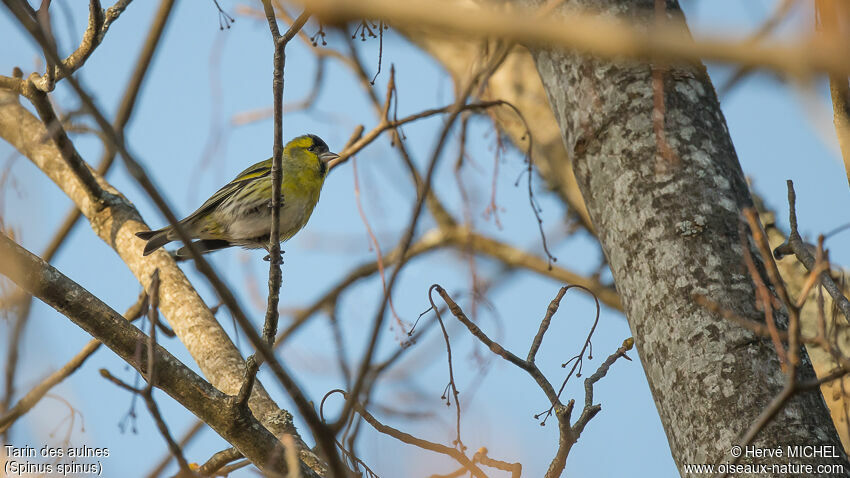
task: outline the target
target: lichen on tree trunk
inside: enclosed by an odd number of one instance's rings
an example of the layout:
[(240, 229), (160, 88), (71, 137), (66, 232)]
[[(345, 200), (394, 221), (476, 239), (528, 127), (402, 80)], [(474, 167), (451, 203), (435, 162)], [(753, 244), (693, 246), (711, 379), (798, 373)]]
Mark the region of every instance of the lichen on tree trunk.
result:
[[(664, 137), (673, 151), (672, 157), (662, 156), (653, 127), (652, 67), (646, 62), (614, 62), (563, 51), (532, 49), (532, 53), (573, 163), (574, 171), (613, 275), (678, 469), (689, 463), (724, 463), (732, 460), (729, 450), (782, 388), (785, 380), (771, 343), (705, 310), (692, 299), (698, 293), (755, 321), (764, 316), (756, 309), (753, 283), (743, 267), (743, 252), (738, 232), (741, 210), (753, 204), (712, 84), (702, 65), (678, 65), (667, 68), (664, 84)], [(775, 448), (790, 445), (834, 445), (838, 453), (844, 453), (821, 395), (815, 391), (796, 395), (757, 438), (754, 446)], [(647, 25), (654, 17), (653, 0), (571, 0), (563, 8), (584, 8)], [(784, 458), (743, 458), (742, 463), (764, 464), (798, 462)], [(815, 377), (807, 360), (800, 372), (805, 379)], [(669, 1), (667, 10), (682, 20), (677, 2)], [(846, 456), (830, 461), (845, 464), (845, 472), (850, 473)], [(528, 5), (541, 6), (543, 0), (527, 0)], [(808, 463), (828, 462), (822, 458)]]

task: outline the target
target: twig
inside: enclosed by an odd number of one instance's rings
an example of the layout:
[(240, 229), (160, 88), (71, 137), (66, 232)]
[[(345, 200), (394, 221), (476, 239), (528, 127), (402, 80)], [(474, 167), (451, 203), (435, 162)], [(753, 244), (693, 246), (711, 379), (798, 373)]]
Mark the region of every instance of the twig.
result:
[(573, 427), (577, 436), (580, 435), (586, 425), (592, 417), (598, 412), (601, 407), (593, 404), (593, 386), (606, 375), (611, 366), (617, 359), (621, 358), (632, 361), (626, 354), (634, 346), (634, 338), (628, 338), (622, 343), (621, 347), (607, 358), (591, 376), (586, 379), (584, 384), (585, 392), (585, 406), (583, 411), (576, 423)]
[(95, 178), (88, 166), (78, 154), (56, 114), (46, 94), (38, 90), (33, 90), (32, 94), (27, 96), (35, 108), (57, 148), (61, 153), (63, 158), (93, 200), (103, 203), (107, 195)]
[[(765, 322), (769, 337), (771, 338), (782, 368), (785, 372), (790, 365), (789, 360), (777, 327), (773, 311), (773, 305), (774, 297), (762, 279), (759, 271), (752, 256), (749, 246), (748, 237), (745, 224), (742, 221), (739, 225), (739, 235), (744, 257), (744, 262), (756, 289), (757, 298), (763, 310)], [(787, 340), (789, 334), (785, 333), (783, 337)], [(751, 228), (759, 226), (750, 224)], [(747, 216), (748, 221), (752, 216)]]
[[(14, 325), (11, 333), (8, 337), (4, 379), (4, 393), (0, 405), (0, 412), (4, 415), (11, 414), (17, 406), (9, 408), (15, 395), (15, 377), (18, 370), (20, 351), (23, 342), (22, 338), (32, 310), (32, 297), (24, 293), (19, 293), (11, 300), (0, 308), (16, 309)], [(0, 419), (0, 441), (8, 441), (8, 425), (3, 426), (5, 416)]]
[(457, 97), (450, 110), (428, 164), (424, 180), (421, 186), (417, 188), (417, 199), (414, 205), (409, 223), (398, 245), (400, 259), (399, 264), (393, 271), (374, 319), (368, 346), (360, 362), (357, 375), (350, 393), (350, 398), (345, 404), (338, 420), (330, 426), (335, 433), (341, 429), (352, 409), (352, 400), (357, 400), (361, 393), (365, 391), (367, 397), (371, 383), (364, 389), (364, 386), (383, 326), (384, 318), (389, 298), (399, 274), (408, 260), (407, 253), (413, 242), (413, 238), (426, 200), (431, 191), (433, 177), (439, 160), (452, 126), (462, 111), (475, 85), (475, 77), (463, 89)]
[(341, 393), (346, 400), (346, 404), (352, 403), (352, 410), (358, 414), (378, 432), (385, 434), (405, 443), (427, 450), (446, 455), (454, 459), (463, 466), (470, 473), (474, 476), (480, 478), (487, 478), (487, 475), (470, 460), (465, 454), (455, 448), (421, 439), (380, 422), (357, 401), (350, 398), (349, 394), (341, 390), (334, 390), (328, 393)]
[[(829, 74), (829, 85), (832, 101), (834, 125), (848, 180), (850, 183), (850, 88), (846, 74)], [(845, 33), (841, 29), (847, 26), (842, 24), (842, 19), (845, 19), (850, 12), (842, 2), (833, 0), (817, 0), (814, 4), (815, 9), (816, 29), (825, 42), (839, 45), (845, 41)]]
[(476, 453), (473, 458), (473, 462), (478, 462), (483, 465), (510, 473), (511, 478), (520, 478), (522, 470), (522, 467), (520, 463), (511, 463), (491, 458), (487, 455), (488, 451), (486, 447), (481, 447)]
[[(142, 396), (156, 424), (158, 429), (166, 441), (172, 454), (176, 457), (181, 469), (181, 476), (191, 477), (196, 476), (189, 466), (179, 446), (171, 436), (167, 426), (151, 394), (152, 387), (149, 381), (145, 388), (140, 389), (132, 386), (126, 383), (114, 376), (106, 369), (101, 368), (100, 371), (101, 376), (119, 387), (136, 395)], [(150, 328), (155, 331), (155, 325)]]
[(150, 323), (147, 347), (147, 385), (142, 389), (137, 391), (144, 399), (145, 403), (166, 443), (179, 464), (181, 471), (185, 476), (190, 477), (194, 475), (179, 445), (173, 438), (153, 397), (153, 391), (156, 384), (156, 347), (157, 343), (156, 334), (159, 322), (158, 314), (159, 300), (159, 289), (160, 281), (158, 268), (152, 275), (149, 288), (149, 301), (148, 318)]
[(299, 461), (295, 441), (292, 435), (287, 434), (280, 438), (285, 447), (285, 459), (287, 463), (288, 472), (287, 473), (286, 478), (302, 478), (299, 467)]
[[(179, 446), (184, 449), (190, 444), (193, 439), (197, 437), (200, 432), (206, 428), (206, 424), (200, 420), (196, 420), (194, 424), (185, 432), (178, 442)], [(169, 450), (153, 470), (147, 474), (147, 478), (159, 478), (164, 469), (169, 465), (174, 456)]]
[(526, 361), (531, 363), (535, 361), (537, 351), (538, 351), (542, 343), (543, 337), (548, 329), (552, 318), (559, 308), (560, 302), (569, 288), (565, 286), (559, 290), (555, 298), (551, 301), (546, 313), (533, 340), (527, 356)]
[(103, 37), (111, 25), (121, 14), (128, 7), (132, 0), (117, 0), (113, 6), (107, 9), (104, 16), (104, 21), (98, 38), (98, 42), (101, 42)]
[[(386, 281), (383, 260), (383, 256), (379, 242), (371, 227), (362, 204), (360, 193), (359, 175), (358, 175), (356, 159), (354, 156), (350, 156), (352, 167), (352, 173), (354, 184), (354, 189), (355, 201), (359, 215), (365, 227), (371, 245), (370, 249), (374, 249), (378, 271), (384, 291), (386, 292)], [(389, 122), (388, 112), (391, 99), (394, 89), (395, 68), (391, 67), (387, 88), (386, 106), (382, 118), (382, 122)], [(397, 313), (391, 295), (389, 301), (390, 310), (402, 334), (406, 332), (404, 323)], [(363, 127), (361, 124), (353, 133), (343, 150), (347, 149), (362, 137)]]
[(450, 398), (444, 393), (441, 398), (445, 399), (447, 405), (450, 405), (450, 399), (454, 397), (456, 414), (456, 437), (454, 444), (462, 452), (466, 451), (466, 447), (463, 443), (461, 437), (461, 407), (458, 396), (459, 392), (456, 385), (453, 369), (451, 347), (449, 337), (439, 309), (434, 302), (431, 292), (436, 287), (440, 287), (435, 284), (429, 290), (428, 298), (432, 309), (435, 313), (445, 340), (447, 354), (449, 381), (445, 391), (451, 391), (452, 397)]
[(405, 124), (440, 114), (452, 113), (453, 109), (460, 108), (460, 111), (475, 110), (482, 110), (497, 106), (507, 106), (510, 104), (500, 100), (464, 104), (459, 106), (453, 104), (438, 108), (427, 109), (400, 119), (390, 120), (383, 120), (371, 130), (351, 145), (347, 147), (339, 154), (339, 158), (332, 160), (329, 164), (329, 170), (345, 162), (352, 156), (357, 153), (370, 144), (382, 133), (388, 130), (395, 129)]
[[(652, 114), (653, 130), (655, 137), (656, 145), (659, 155), (664, 162), (660, 169), (668, 168), (679, 163), (679, 159), (671, 147), (666, 137), (665, 130), (665, 117), (666, 113), (665, 98), (665, 88), (664, 79), (667, 72), (667, 68), (663, 61), (657, 61), (652, 64), (653, 109)], [(654, 6), (655, 16), (655, 22), (653, 29), (660, 28), (666, 21), (666, 0), (655, 0)]]
[[(429, 290), (429, 300), (431, 291), (436, 291), (444, 301), (453, 315), (480, 341), (494, 353), (528, 373), (535, 381), (551, 402), (550, 414), (553, 410), (559, 425), (559, 446), (546, 474), (546, 478), (558, 478), (564, 469), (566, 458), (572, 445), (576, 442), (587, 423), (601, 410), (601, 406), (593, 404), (593, 385), (604, 377), (611, 365), (620, 357), (628, 358), (625, 353), (632, 348), (634, 341), (630, 339), (625, 340), (620, 348), (606, 360), (592, 376), (585, 380), (585, 406), (580, 417), (574, 426), (569, 425), (574, 403), (572, 399), (565, 407), (552, 386), (533, 361), (521, 359), (491, 339), (474, 323), (468, 317), (441, 286), (434, 284)], [(542, 341), (542, 333), (538, 332), (532, 343), (531, 351), (535, 349), (534, 344)], [(591, 331), (580, 354), (582, 357), (589, 343)], [(552, 308), (551, 304), (543, 321), (551, 320), (549, 312)], [(556, 297), (557, 301), (566, 291), (562, 289)], [(431, 300), (432, 308), (436, 311), (436, 307)], [(541, 323), (541, 330), (545, 333), (545, 328)]]
[[(351, 69), (369, 100), (378, 119), (382, 122), (389, 119), (389, 100), (385, 104), (381, 103), (373, 87), (353, 41), (346, 34), (345, 38), (350, 56), (343, 57), (339, 60)], [(422, 184), (422, 178), (410, 155), (397, 126), (392, 129), (391, 143), (396, 148), (403, 163), (410, 174), (415, 188), (419, 190)], [(433, 192), (429, 192), (426, 200), (426, 204), (435, 220), (439, 225), (455, 225), (454, 220), (439, 199)], [(398, 92), (393, 84), (395, 102), (396, 108), (398, 104)], [(398, 121), (397, 115), (393, 114), (393, 121)]]
[[(796, 204), (796, 195), (792, 180), (787, 180), (789, 212), (790, 231), (786, 242), (776, 248), (772, 253), (775, 258), (780, 259), (786, 255), (793, 254), (803, 265), (806, 269), (810, 271), (814, 269), (816, 264), (815, 258), (812, 254), (808, 246), (802, 239), (799, 233), (797, 225)], [(821, 282), (835, 303), (841, 311), (846, 320), (850, 321), (850, 302), (844, 294), (842, 290), (833, 280), (827, 271), (820, 273)]]
[[(0, 433), (4, 432), (19, 418), (25, 414), (37, 404), (49, 391), (53, 387), (78, 370), (83, 364), (102, 344), (99, 340), (93, 339), (84, 346), (82, 350), (58, 370), (53, 373), (26, 394), (0, 418)], [(134, 304), (128, 308), (124, 315), (125, 320), (132, 321), (141, 316), (146, 304), (146, 294), (143, 292)]]
[(243, 457), (243, 455), (235, 448), (231, 447), (213, 454), (206, 462), (195, 470), (198, 475), (203, 476), (213, 476), (218, 471), (226, 465)]
[[(785, 336), (788, 342), (787, 361), (783, 367), (786, 378), (784, 387), (761, 412), (759, 416), (741, 436), (738, 444), (743, 447), (749, 445), (782, 409), (796, 393), (811, 389), (811, 384), (799, 385), (797, 374), (800, 363), (800, 344), (806, 341), (801, 335), (798, 306), (792, 302), (774, 260), (774, 256), (781, 257), (782, 250), (790, 248), (796, 255), (791, 236), (795, 236), (799, 246), (802, 242), (797, 231), (797, 222), (793, 184), (788, 180), (791, 230), (788, 241), (771, 253), (768, 243), (756, 212), (753, 208), (748, 208), (743, 211), (756, 246), (765, 263), (765, 268), (771, 284), (782, 304), (773, 305), (773, 297), (762, 280), (749, 253), (749, 246), (745, 241), (743, 245), (749, 271), (756, 285), (761, 304), (765, 310), (768, 336), (772, 337), (781, 361), (783, 357), (783, 349), (780, 342), (781, 337), (773, 322), (773, 310), (783, 306), (788, 315), (788, 330)], [(833, 348), (823, 335), (824, 327), (819, 325), (820, 332), (815, 342), (836, 357)], [(817, 261), (809, 268), (815, 272), (823, 266), (823, 251), (819, 248)], [(728, 467), (726, 473), (717, 473), (715, 477), (725, 477), (729, 475)], [(742, 229), (739, 233), (742, 238), (747, 238), (746, 231)], [(733, 457), (732, 464), (738, 463), (740, 455)], [(829, 275), (822, 271), (821, 275)]]
[[(43, 48), (48, 69), (42, 77), (36, 73), (32, 73), (26, 82), (19, 81), (13, 85), (4, 85), (13, 89), (19, 93), (29, 92), (28, 96), (37, 90), (44, 93), (52, 91), (58, 81), (71, 75), (83, 65), (100, 43), (108, 27), (105, 23), (103, 11), (99, 0), (89, 0), (89, 15), (87, 28), (78, 48), (64, 60), (59, 59), (55, 52), (55, 44), (49, 31), (44, 28), (47, 24), (38, 21), (32, 14), (29, 5), (19, 0), (3, 0), (4, 4), (17, 18), (20, 22), (34, 37)], [(121, 12), (115, 11), (110, 21), (117, 19)], [(40, 9), (46, 15), (47, 9)]]
[[(782, 0), (780, 4), (775, 8), (771, 15), (753, 34), (749, 36), (749, 42), (754, 43), (760, 42), (766, 38), (778, 26), (787, 18), (792, 9), (798, 2), (798, 0)], [(718, 96), (722, 98), (726, 96), (739, 82), (754, 70), (749, 67), (739, 67), (721, 86), (717, 88)]]

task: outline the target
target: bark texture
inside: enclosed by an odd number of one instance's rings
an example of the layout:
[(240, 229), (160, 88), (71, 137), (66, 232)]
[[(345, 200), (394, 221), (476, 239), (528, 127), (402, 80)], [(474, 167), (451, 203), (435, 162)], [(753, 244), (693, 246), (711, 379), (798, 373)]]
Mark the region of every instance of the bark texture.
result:
[[(743, 252), (737, 228), (741, 210), (753, 204), (712, 85), (701, 65), (676, 66), (665, 73), (665, 135), (675, 157), (666, 159), (659, 152), (652, 121), (654, 99), (650, 64), (604, 61), (570, 52), (536, 49), (532, 53), (558, 123), (591, 219), (610, 265), (678, 468), (688, 463), (730, 462), (729, 450), (783, 386), (784, 377), (771, 344), (705, 310), (692, 300), (698, 293), (746, 317), (758, 320), (753, 283), (743, 269)], [(820, 393), (797, 394), (755, 441), (757, 447), (796, 445), (841, 445)], [(653, 0), (572, 0), (562, 8), (584, 8), (647, 25), (654, 16)], [(788, 463), (787, 458), (742, 459), (742, 463)], [(801, 373), (805, 379), (815, 377), (807, 361)], [(680, 17), (677, 3), (670, 1), (667, 9)], [(839, 460), (850, 474), (850, 465), (843, 455)], [(543, 1), (527, 0), (528, 4), (540, 7)], [(809, 460), (809, 464), (825, 463), (824, 459)]]

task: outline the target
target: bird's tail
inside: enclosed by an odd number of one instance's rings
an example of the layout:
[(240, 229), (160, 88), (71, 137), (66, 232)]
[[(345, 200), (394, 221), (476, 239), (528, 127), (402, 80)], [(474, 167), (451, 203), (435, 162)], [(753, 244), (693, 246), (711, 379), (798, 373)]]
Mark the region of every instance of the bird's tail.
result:
[(143, 251), (143, 257), (148, 255), (172, 241), (173, 240), (168, 237), (171, 230), (170, 226), (154, 231), (141, 231), (136, 233), (136, 236), (147, 241), (147, 242)]

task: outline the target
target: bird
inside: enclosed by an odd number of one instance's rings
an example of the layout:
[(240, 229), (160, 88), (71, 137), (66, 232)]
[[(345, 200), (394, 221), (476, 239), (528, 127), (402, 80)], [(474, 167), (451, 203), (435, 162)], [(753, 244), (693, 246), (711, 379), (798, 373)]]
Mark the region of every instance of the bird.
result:
[[(191, 239), (198, 239), (192, 243), (201, 254), (236, 246), (250, 249), (269, 248), (272, 209), (272, 158), (248, 167), (215, 193), (194, 212), (178, 222)], [(291, 238), (306, 225), (318, 201), (323, 184), (329, 169), (329, 163), (340, 156), (330, 151), (326, 143), (316, 135), (306, 134), (293, 139), (284, 146), (282, 159), (281, 204), (279, 219), (281, 243)], [(146, 241), (143, 251), (144, 257), (169, 243), (180, 238), (172, 225), (157, 230), (137, 232), (136, 236)], [(190, 257), (189, 249), (185, 246), (176, 251), (177, 258), (185, 259)]]

